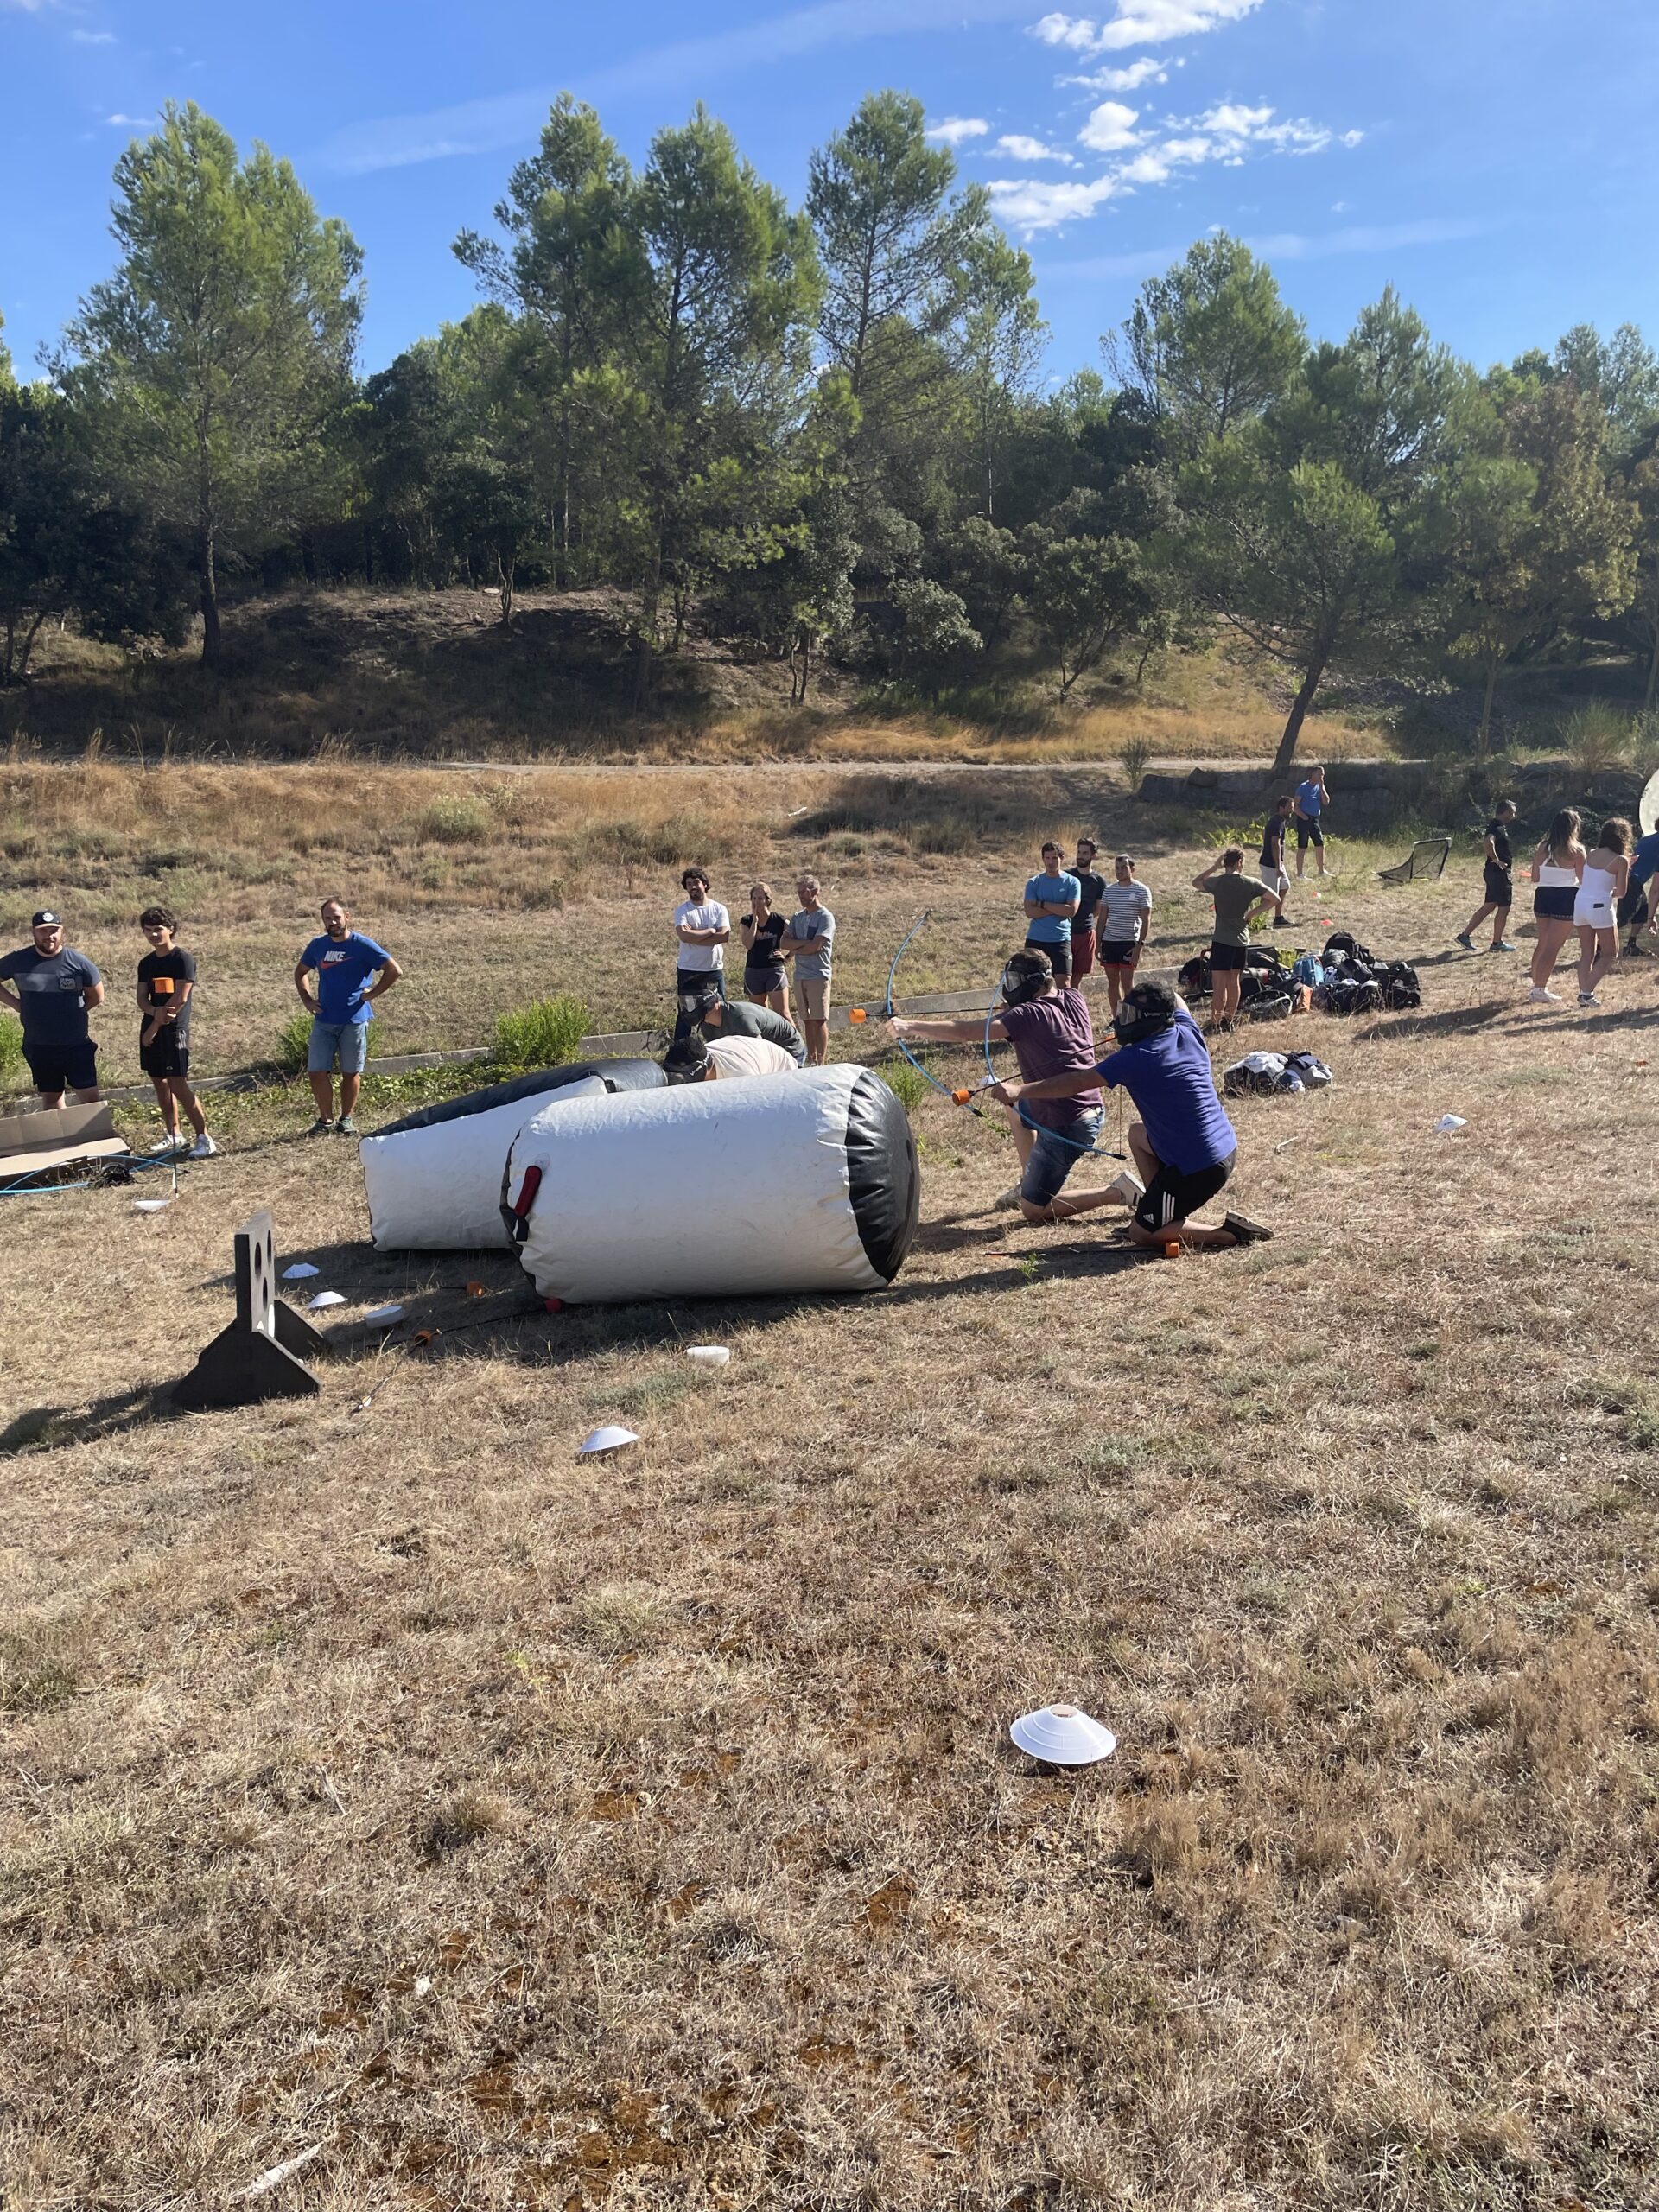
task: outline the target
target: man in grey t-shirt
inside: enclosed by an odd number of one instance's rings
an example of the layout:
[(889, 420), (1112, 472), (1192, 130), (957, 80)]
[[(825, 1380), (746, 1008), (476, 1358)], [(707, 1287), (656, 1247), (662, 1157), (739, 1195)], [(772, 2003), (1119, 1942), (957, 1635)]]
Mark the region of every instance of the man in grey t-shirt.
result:
[(778, 945), (781, 957), (794, 959), (798, 998), (802, 1015), (809, 1065), (823, 1065), (826, 1055), (835, 921), (833, 914), (821, 904), (819, 880), (807, 874), (798, 880), (797, 889), (801, 906)]

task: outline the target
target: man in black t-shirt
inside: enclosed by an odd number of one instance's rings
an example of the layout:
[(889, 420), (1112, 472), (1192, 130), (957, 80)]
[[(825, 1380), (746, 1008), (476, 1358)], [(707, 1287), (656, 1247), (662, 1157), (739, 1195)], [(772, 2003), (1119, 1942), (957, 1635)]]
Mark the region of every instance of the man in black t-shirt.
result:
[(1517, 948), (1507, 938), (1507, 925), (1513, 900), (1512, 846), (1509, 832), (1517, 813), (1513, 801), (1501, 800), (1487, 825), (1484, 857), (1484, 901), (1454, 941), (1465, 950), (1475, 951), (1474, 932), (1490, 914), (1492, 918), (1491, 951), (1512, 951)]
[(1071, 977), (1073, 987), (1078, 987), (1095, 965), (1095, 916), (1105, 888), (1105, 880), (1094, 867), (1099, 849), (1092, 839), (1079, 836), (1076, 849), (1076, 860), (1071, 871), (1079, 883), (1081, 893), (1077, 911), (1072, 920)]
[(188, 1155), (194, 1160), (213, 1157), (218, 1148), (207, 1131), (204, 1112), (188, 1079), (193, 1000), (197, 972), (194, 957), (174, 944), (178, 919), (170, 909), (157, 905), (143, 911), (139, 925), (152, 950), (137, 963), (137, 1000), (142, 1016), (139, 1054), (141, 1069), (152, 1081), (166, 1130), (162, 1139), (149, 1149), (156, 1154), (174, 1154), (184, 1148), (178, 1122), (181, 1106), (196, 1134)]

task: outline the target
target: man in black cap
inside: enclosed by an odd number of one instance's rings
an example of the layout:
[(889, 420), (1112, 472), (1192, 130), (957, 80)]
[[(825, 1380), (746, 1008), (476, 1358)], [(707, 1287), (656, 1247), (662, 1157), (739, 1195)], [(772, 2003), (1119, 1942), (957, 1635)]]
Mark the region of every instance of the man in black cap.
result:
[(799, 1067), (806, 1065), (807, 1052), (804, 1039), (792, 1023), (767, 1006), (728, 1001), (721, 995), (718, 986), (709, 978), (700, 988), (683, 994), (683, 1002), (691, 1013), (694, 1025), (709, 1041), (732, 1037), (758, 1039), (780, 1046)]
[(77, 1103), (97, 1103), (96, 1042), (89, 1035), (88, 1013), (104, 1001), (104, 988), (99, 970), (85, 955), (67, 948), (61, 918), (54, 912), (41, 909), (32, 917), (33, 944), (0, 958), (0, 1001), (20, 1015), (22, 1026), (22, 1049), (36, 1090), (48, 1110), (62, 1105), (65, 1090), (73, 1090)]

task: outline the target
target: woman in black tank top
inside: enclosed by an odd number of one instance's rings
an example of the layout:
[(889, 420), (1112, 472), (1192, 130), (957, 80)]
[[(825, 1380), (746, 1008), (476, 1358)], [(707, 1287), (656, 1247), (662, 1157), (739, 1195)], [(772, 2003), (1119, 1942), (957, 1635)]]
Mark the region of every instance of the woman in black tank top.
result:
[(787, 1020), (789, 1014), (787, 972), (777, 949), (787, 926), (785, 918), (773, 910), (772, 887), (761, 881), (751, 888), (751, 912), (741, 918), (739, 926), (745, 955), (744, 991), (750, 1003), (767, 1005)]

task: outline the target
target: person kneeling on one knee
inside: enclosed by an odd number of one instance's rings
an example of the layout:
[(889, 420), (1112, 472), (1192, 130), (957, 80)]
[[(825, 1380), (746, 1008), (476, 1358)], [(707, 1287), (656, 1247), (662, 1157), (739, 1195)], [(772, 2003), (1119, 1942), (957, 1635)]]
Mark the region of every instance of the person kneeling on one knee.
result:
[(1158, 1249), (1174, 1243), (1198, 1249), (1226, 1249), (1269, 1237), (1274, 1232), (1236, 1211), (1212, 1227), (1192, 1219), (1193, 1213), (1227, 1185), (1236, 1160), (1236, 1137), (1216, 1089), (1207, 1046), (1185, 1002), (1166, 985), (1145, 982), (1126, 994), (1113, 1022), (1118, 1047), (1095, 1068), (1019, 1085), (995, 1084), (990, 1095), (1027, 1110), (1039, 1102), (1077, 1097), (1096, 1084), (1125, 1089), (1140, 1117), (1128, 1130), (1128, 1145), (1145, 1185), (1129, 1226), (1130, 1239), (1141, 1249)]
[[(1106, 1205), (1132, 1205), (1141, 1197), (1141, 1185), (1127, 1171), (1101, 1189), (1063, 1189), (1074, 1166), (1091, 1154), (1103, 1120), (1096, 1052), (1089, 1007), (1080, 990), (1057, 987), (1050, 957), (1039, 949), (1028, 947), (1008, 959), (1002, 979), (1003, 1007), (989, 1024), (989, 1038), (1011, 1043), (1023, 1077), (1033, 1083), (1048, 1077), (1077, 1078), (1077, 1088), (1053, 1098), (1039, 1093), (1039, 1103), (1009, 1111), (1023, 1173), (1014, 1197), (1025, 1218), (1033, 1224), (1061, 1221)], [(926, 1043), (978, 1045), (986, 1033), (985, 1022), (977, 1016), (965, 1020), (893, 1019), (888, 1026), (894, 1038)]]
[(779, 1047), (798, 1068), (807, 1064), (807, 1046), (793, 1023), (767, 1006), (726, 1000), (712, 983), (696, 995), (685, 995), (695, 1007), (693, 1034), (699, 1032), (709, 1043), (737, 1038), (760, 1039)]

